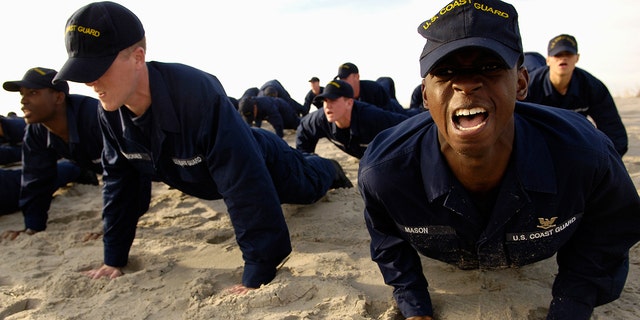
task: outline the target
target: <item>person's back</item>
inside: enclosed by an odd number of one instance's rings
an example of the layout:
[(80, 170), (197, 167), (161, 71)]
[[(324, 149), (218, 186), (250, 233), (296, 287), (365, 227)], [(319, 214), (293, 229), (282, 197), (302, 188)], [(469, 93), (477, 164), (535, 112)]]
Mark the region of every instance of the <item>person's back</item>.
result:
[(375, 82), (381, 85), (389, 97), (389, 102), (388, 106), (391, 111), (405, 114), (409, 115), (415, 115), (411, 111), (405, 110), (397, 99), (396, 94), (395, 83), (391, 77), (385, 77), (379, 77)]
[(376, 106), (384, 110), (389, 111), (396, 112), (400, 111), (399, 104), (394, 104), (392, 100), (382, 85), (375, 81), (371, 80), (359, 80), (360, 93), (357, 100), (371, 104)]
[(293, 99), (289, 93), (284, 87), (277, 79), (273, 79), (265, 82), (259, 89), (258, 97), (265, 96), (269, 96), (281, 98), (288, 102), (298, 113), (300, 117), (308, 114), (310, 108), (307, 108)]
[(275, 105), (283, 121), (283, 129), (296, 129), (299, 124), (300, 120), (298, 113), (291, 104), (288, 103), (284, 100), (280, 98), (272, 98), (272, 104)]
[(526, 101), (574, 111), (592, 119), (597, 128), (606, 134), (613, 142), (619, 154), (624, 155), (628, 149), (628, 138), (626, 130), (620, 117), (614, 100), (604, 83), (583, 69), (576, 67), (579, 58), (578, 47), (575, 38), (569, 35), (562, 34), (550, 40), (548, 48), (547, 66), (538, 68), (530, 73), (530, 80)]
[(249, 87), (251, 88), (247, 88), (240, 98), (240, 99), (237, 100), (241, 100), (248, 97), (256, 97), (260, 93), (260, 89), (256, 87)]
[(524, 53), (524, 65), (527, 69), (530, 75), (534, 70), (546, 66), (546, 61), (545, 57), (541, 54), (537, 52), (531, 51)]
[(391, 99), (396, 99), (396, 96), (395, 83), (391, 77), (384, 76), (376, 79), (376, 82), (380, 84), (385, 90)]
[(269, 96), (260, 96), (258, 97), (252, 97), (241, 100), (239, 110), (246, 122), (250, 125), (260, 128), (262, 127), (262, 121), (267, 121), (273, 128), (279, 137), (284, 137), (284, 129), (296, 129), (300, 120), (292, 106), (283, 99)]

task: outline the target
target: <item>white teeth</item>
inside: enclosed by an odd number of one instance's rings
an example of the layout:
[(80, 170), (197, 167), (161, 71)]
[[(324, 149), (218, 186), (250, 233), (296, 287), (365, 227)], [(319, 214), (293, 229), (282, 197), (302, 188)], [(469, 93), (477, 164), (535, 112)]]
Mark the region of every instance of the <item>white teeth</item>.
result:
[(460, 109), (455, 112), (455, 116), (466, 116), (473, 115), (486, 112), (487, 111), (483, 108), (477, 107), (469, 109)]

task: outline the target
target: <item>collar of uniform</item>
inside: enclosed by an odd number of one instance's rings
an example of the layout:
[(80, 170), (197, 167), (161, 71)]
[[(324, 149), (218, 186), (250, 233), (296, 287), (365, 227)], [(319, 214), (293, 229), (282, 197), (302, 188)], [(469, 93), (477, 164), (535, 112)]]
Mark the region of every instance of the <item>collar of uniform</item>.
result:
[[(515, 148), (510, 161), (514, 161), (517, 172), (516, 178), (520, 180), (522, 187), (528, 190), (555, 194), (557, 192), (555, 170), (546, 143), (540, 138), (540, 134), (516, 113), (515, 118), (515, 145), (520, 147)], [(455, 178), (445, 161), (440, 151), (437, 141), (437, 127), (434, 125), (429, 127), (422, 142), (420, 160), (421, 169), (425, 191), (429, 202), (449, 193), (457, 184)]]
[[(584, 71), (576, 67), (573, 72), (569, 86), (566, 93), (562, 96), (573, 96), (580, 97), (580, 84), (582, 77)], [(551, 96), (555, 93), (559, 94), (551, 82), (549, 77), (550, 69), (547, 65), (543, 70), (537, 71), (543, 73), (542, 85), (543, 91), (545, 96)]]
[[(359, 135), (359, 127), (358, 118), (356, 110), (356, 106), (355, 104), (356, 100), (354, 100), (354, 105), (351, 114), (350, 124), (348, 129), (342, 129), (337, 126), (335, 122), (329, 123), (326, 118), (326, 115), (324, 115), (324, 110), (322, 116), (324, 120), (328, 123), (330, 132), (333, 137), (337, 138), (339, 130), (349, 130), (349, 141), (353, 137)], [(348, 141), (338, 141), (343, 144), (349, 143)], [(334, 139), (336, 141), (337, 141), (337, 139)]]

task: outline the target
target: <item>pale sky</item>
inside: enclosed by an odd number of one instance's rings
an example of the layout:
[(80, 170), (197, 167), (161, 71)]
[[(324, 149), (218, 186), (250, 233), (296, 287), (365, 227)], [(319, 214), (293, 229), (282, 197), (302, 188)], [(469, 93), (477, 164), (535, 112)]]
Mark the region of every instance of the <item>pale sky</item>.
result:
[[(147, 36), (147, 60), (184, 63), (204, 70), (218, 77), (229, 96), (238, 97), (249, 87), (259, 87), (268, 80), (278, 79), (300, 104), (309, 88), (308, 78), (318, 76), (323, 86), (334, 77), (340, 64), (350, 62), (357, 64), (362, 79), (374, 80), (382, 76), (392, 77), (395, 82), (397, 99), (408, 106), (411, 92), (420, 82), (418, 58), (425, 41), (417, 32), (418, 25), (441, 9), (449, 1), (422, 0), (348, 0), (338, 1), (316, 0), (227, 1), (223, 2), (189, 0), (167, 1), (117, 0), (132, 11), (142, 20)], [(519, 14), (520, 27), (525, 51), (537, 51), (545, 55), (548, 41), (557, 34), (567, 33), (576, 37), (581, 55), (578, 65), (604, 82), (614, 96), (629, 96), (640, 92), (640, 41), (640, 23), (636, 22), (640, 7), (640, 0), (614, 0), (593, 3), (561, 0), (511, 0)], [(91, 1), (67, 0), (61, 1), (33, 0), (15, 2), (0, 12), (0, 28), (4, 42), (0, 64), (0, 82), (20, 79), (29, 68), (38, 66), (59, 70), (67, 58), (64, 43), (64, 27), (69, 15)], [(21, 117), (19, 93), (0, 90), (0, 115), (15, 110)], [(96, 96), (85, 84), (70, 83), (72, 93)]]

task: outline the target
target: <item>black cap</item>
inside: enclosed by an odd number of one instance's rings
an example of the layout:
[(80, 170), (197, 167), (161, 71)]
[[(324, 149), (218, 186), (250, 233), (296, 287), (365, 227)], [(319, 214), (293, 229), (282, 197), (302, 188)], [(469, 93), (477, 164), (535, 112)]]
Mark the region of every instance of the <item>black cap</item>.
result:
[(67, 81), (59, 81), (54, 84), (52, 82), (57, 73), (56, 70), (38, 67), (30, 69), (26, 72), (21, 80), (4, 82), (3, 87), (6, 91), (15, 92), (20, 91), (21, 87), (32, 89), (50, 88), (64, 93), (68, 95), (69, 93), (69, 87)]
[(562, 34), (555, 37), (549, 41), (548, 48), (548, 56), (555, 56), (561, 52), (565, 51), (569, 52), (573, 54), (578, 54), (578, 47), (576, 39), (572, 36), (567, 34)]
[(420, 57), (420, 69), (423, 77), (443, 58), (453, 51), (466, 47), (476, 47), (485, 48), (494, 52), (503, 59), (506, 64), (511, 67), (515, 65), (518, 60), (523, 54), (522, 42), (518, 24), (518, 14), (514, 7), (507, 3), (495, 0), (467, 1), (454, 0), (439, 11), (436, 15), (422, 23), (418, 28), (418, 32), (428, 40)]
[(309, 80), (307, 81), (309, 82), (318, 82), (320, 81), (318, 77), (313, 77)]
[(340, 66), (338, 70), (338, 75), (333, 79), (342, 79), (346, 78), (351, 74), (355, 73), (359, 73), (358, 69), (356, 65), (350, 62), (346, 62)]
[(339, 97), (353, 98), (353, 90), (350, 84), (342, 80), (333, 80), (326, 85), (323, 93), (318, 95), (314, 98), (314, 102), (321, 100), (329, 99), (331, 100), (336, 99)]
[(68, 55), (68, 59), (56, 77), (53, 81), (66, 80), (83, 83), (95, 81), (103, 75), (111, 65), (121, 50), (126, 49), (144, 38), (145, 32), (141, 22), (136, 15), (122, 5), (112, 2), (107, 1), (91, 3), (77, 10), (67, 21), (65, 32), (65, 44)]

